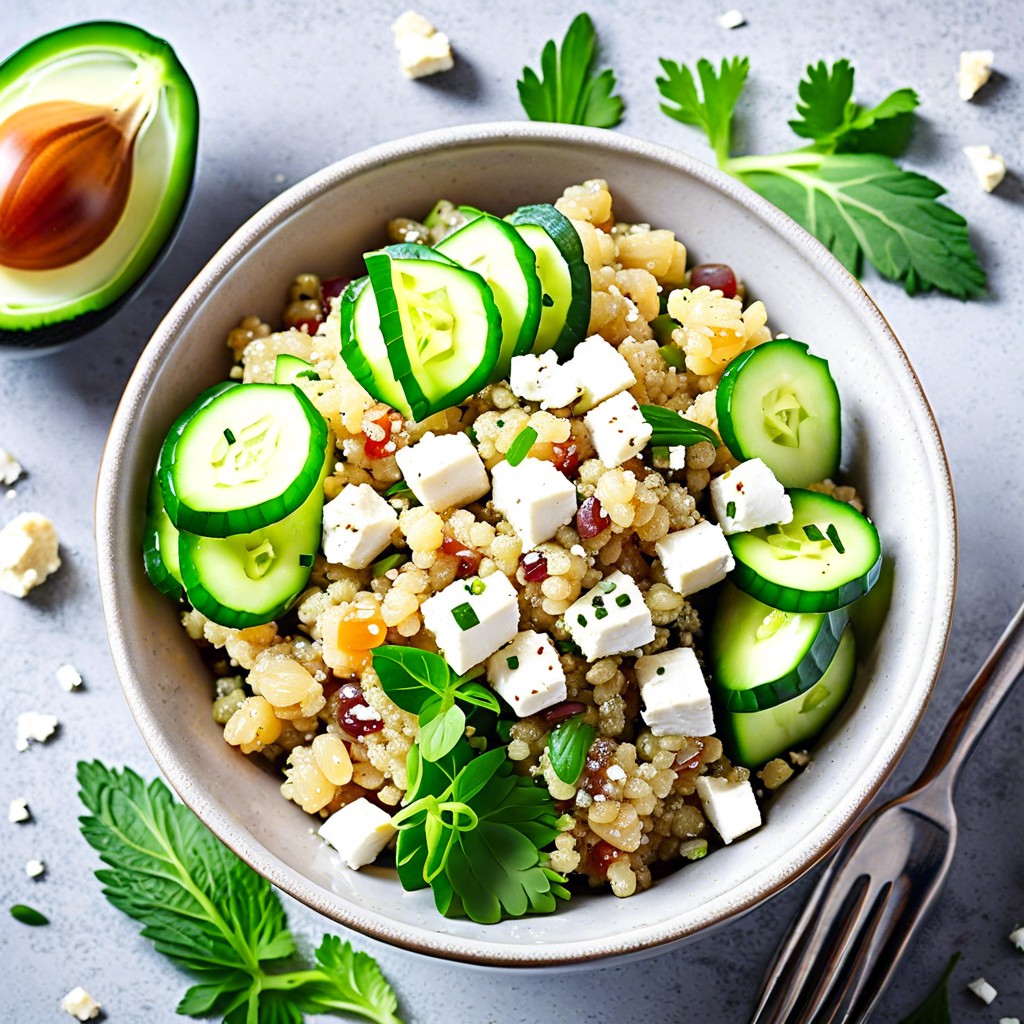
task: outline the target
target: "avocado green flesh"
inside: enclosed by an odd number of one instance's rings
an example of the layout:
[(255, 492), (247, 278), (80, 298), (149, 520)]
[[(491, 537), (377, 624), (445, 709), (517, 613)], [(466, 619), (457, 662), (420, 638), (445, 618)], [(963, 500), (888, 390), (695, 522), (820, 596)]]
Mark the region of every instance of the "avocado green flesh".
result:
[(18, 270), (0, 265), (0, 345), (35, 347), (60, 343), (98, 325), (150, 270), (177, 228), (193, 183), (198, 139), (198, 103), (192, 82), (167, 43), (129, 24), (96, 21), (66, 28), (34, 40), (0, 64), (0, 126), (15, 112), (34, 104), (67, 99), (104, 106), (134, 90), (145, 90), (152, 97), (150, 113), (136, 138), (131, 190), (123, 214), (110, 235), (92, 252), (76, 262), (52, 270)]

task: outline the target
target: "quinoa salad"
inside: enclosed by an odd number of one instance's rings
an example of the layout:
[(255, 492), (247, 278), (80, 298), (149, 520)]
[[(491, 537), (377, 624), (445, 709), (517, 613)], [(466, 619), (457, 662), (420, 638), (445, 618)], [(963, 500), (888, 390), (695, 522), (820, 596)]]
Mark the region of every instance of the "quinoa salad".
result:
[(320, 836), (340, 853), (338, 870), (393, 866), (404, 889), (431, 888), (439, 912), (485, 922), (552, 910), (578, 890), (606, 888), (623, 898), (761, 826), (768, 795), (808, 763), (807, 748), (845, 702), (856, 670), (848, 610), (879, 578), (882, 547), (853, 487), (838, 485), (841, 403), (827, 364), (803, 343), (771, 332), (764, 303), (750, 300), (732, 266), (688, 263), (685, 243), (670, 230), (616, 221), (608, 185), (598, 179), (569, 187), (558, 200), (496, 215), (442, 201), (423, 220), (393, 219), (356, 280), (298, 275), (278, 325), (247, 315), (226, 339), (234, 360), (229, 379), (204, 392), (171, 428), (154, 472), (145, 540), (146, 569), (155, 585), (181, 603), (181, 621), (212, 669), (213, 717), (228, 743), (281, 773), (281, 795), (314, 817)]

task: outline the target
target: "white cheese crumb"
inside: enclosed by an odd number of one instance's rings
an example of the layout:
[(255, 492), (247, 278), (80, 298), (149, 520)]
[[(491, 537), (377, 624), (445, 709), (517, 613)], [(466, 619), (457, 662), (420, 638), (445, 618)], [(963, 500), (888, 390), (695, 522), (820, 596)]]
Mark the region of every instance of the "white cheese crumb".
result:
[(27, 750), (31, 740), (42, 744), (51, 737), (58, 724), (58, 719), (54, 716), (32, 711), (18, 714), (16, 725), (16, 750), (21, 751)]
[(961, 51), (958, 76), (959, 95), (962, 100), (969, 101), (991, 77), (994, 60), (994, 54), (992, 50)]
[(9, 501), (13, 501), (17, 495), (17, 491), (12, 488), (6, 492), (5, 496), (5, 500)]
[(1021, 1024), (1019, 1018), (1000, 1018), (999, 1024)]
[(40, 584), (61, 565), (58, 549), (58, 538), (52, 522), (40, 513), (20, 513), (0, 531), (0, 589), (19, 598), (25, 597), (31, 589)]
[(409, 10), (402, 14), (392, 25), (395, 44), (399, 52), (400, 67), (405, 76), (412, 79), (423, 77), (452, 69), (454, 65), (449, 39), (445, 33), (437, 31), (430, 21), (415, 11)]
[(1009, 936), (1010, 941), (1022, 952), (1024, 952), (1024, 926), (1018, 926)]
[(1001, 183), (1006, 173), (1006, 166), (1004, 158), (1000, 155), (995, 153), (989, 145), (963, 146), (963, 151), (967, 157), (976, 176), (985, 192), (991, 192)]
[(84, 1021), (97, 1018), (102, 1005), (94, 999), (83, 987), (77, 986), (65, 995), (61, 1001), (60, 1008), (80, 1021)]
[(72, 692), (80, 687), (83, 681), (81, 675), (73, 665), (69, 664), (64, 664), (59, 667), (56, 672), (56, 679), (61, 688), (68, 692)]
[(41, 861), (36, 859), (32, 859), (26, 862), (25, 869), (26, 875), (31, 878), (38, 878), (46, 871), (45, 864)]
[(22, 467), (14, 457), (4, 449), (0, 447), (0, 480), (3, 484), (10, 485), (16, 482), (21, 476), (23, 471)]
[(723, 28), (728, 29), (735, 29), (744, 25), (746, 21), (742, 13), (737, 9), (732, 9), (719, 16), (717, 20), (719, 25)]
[(612, 764), (606, 769), (605, 773), (607, 778), (612, 781), (625, 781), (627, 776), (623, 768), (617, 764)]
[(998, 994), (996, 989), (983, 978), (979, 977), (967, 985), (968, 989), (986, 1004), (991, 1004)]
[(26, 798), (15, 798), (10, 801), (8, 814), (9, 822), (16, 823), (27, 821), (31, 818)]

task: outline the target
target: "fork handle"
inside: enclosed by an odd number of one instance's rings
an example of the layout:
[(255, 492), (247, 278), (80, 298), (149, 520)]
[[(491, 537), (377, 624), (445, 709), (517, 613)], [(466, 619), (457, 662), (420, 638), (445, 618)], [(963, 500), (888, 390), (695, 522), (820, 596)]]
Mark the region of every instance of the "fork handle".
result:
[(955, 787), (960, 771), (992, 718), (1024, 670), (1024, 604), (1021, 604), (987, 659), (972, 681), (942, 733), (930, 758), (912, 790), (918, 790), (946, 772), (950, 792)]

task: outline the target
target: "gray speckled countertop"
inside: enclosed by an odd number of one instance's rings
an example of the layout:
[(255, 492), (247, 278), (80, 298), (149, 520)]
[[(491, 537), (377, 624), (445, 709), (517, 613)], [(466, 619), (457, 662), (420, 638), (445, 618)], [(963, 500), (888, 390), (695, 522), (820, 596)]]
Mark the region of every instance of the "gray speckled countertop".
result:
[[(389, 26), (404, 4), (333, 2), (305, 6), (273, 0), (160, 3), (149, 0), (51, 0), (7, 6), (0, 24), (0, 57), (45, 31), (87, 18), (124, 18), (170, 39), (198, 86), (202, 107), (201, 163), (191, 210), (173, 252), (138, 298), (108, 326), (59, 355), (0, 363), (0, 445), (14, 453), (28, 471), (11, 500), (0, 499), (0, 524), (26, 509), (44, 512), (58, 524), (65, 563), (59, 574), (22, 603), (0, 593), (1, 806), (22, 795), (32, 807), (31, 823), (0, 826), (0, 1018), (20, 1024), (68, 1020), (56, 1007), (62, 994), (81, 983), (103, 1003), (110, 1024), (169, 1023), (188, 982), (139, 936), (137, 926), (106, 903), (92, 874), (98, 860), (79, 835), (74, 769), (78, 759), (98, 757), (154, 775), (155, 767), (122, 699), (105, 641), (94, 567), (91, 499), (104, 440), (120, 392), (144, 343), (178, 293), (232, 230), (278, 191), (325, 164), (380, 141), (448, 124), (522, 117), (514, 84), (523, 63), (535, 64), (543, 40), (563, 33), (576, 9), (534, 0), (498, 6), (431, 0), (420, 8), (452, 37), (459, 63), (450, 74), (412, 83), (399, 76)], [(745, 1), (746, 26), (729, 33), (715, 22), (727, 3), (593, 0), (588, 4), (629, 108), (619, 130), (709, 156), (697, 133), (661, 116), (654, 83), (657, 55), (680, 60), (748, 53), (754, 65), (737, 132), (737, 148), (763, 152), (795, 144), (786, 126), (802, 69), (817, 58), (851, 57), (863, 98), (874, 102), (896, 87), (911, 85), (922, 95), (921, 125), (906, 162), (944, 183), (953, 206), (967, 217), (991, 280), (989, 298), (968, 304), (935, 296), (913, 299), (869, 273), (866, 285), (907, 349), (935, 411), (947, 447), (960, 513), (960, 583), (949, 651), (932, 703), (888, 791), (912, 780), (967, 680), (1024, 596), (1024, 371), (1021, 178), (1012, 174), (992, 196), (981, 192), (959, 147), (988, 142), (1024, 175), (1024, 11), (1019, 0), (936, 0), (902, 4)], [(674, 952), (635, 963), (566, 974), (529, 975), (480, 970), (423, 959), (354, 935), (357, 946), (373, 953), (396, 986), (406, 1018), (419, 1024), (617, 1021), (633, 1020), (743, 1024), (773, 948), (809, 891), (806, 878), (748, 915)], [(967, 769), (958, 796), (961, 831), (953, 872), (942, 900), (873, 1017), (896, 1022), (925, 996), (953, 951), (964, 953), (952, 980), (951, 1011), (959, 1023), (1024, 1016), (1024, 958), (1006, 938), (1024, 919), (1024, 799), (1019, 758), (1024, 742), (1024, 690), (1010, 698)], [(994, 48), (998, 74), (973, 103), (958, 100), (954, 73), (964, 48)], [(15, 714), (31, 709), (54, 713), (62, 725), (49, 744), (15, 752)], [(326, 926), (314, 913), (285, 897), (293, 929), (314, 944)], [(27, 929), (6, 914), (14, 902), (31, 903), (52, 918), (48, 928)], [(86, 682), (75, 694), (59, 689), (54, 672), (65, 661), (76, 665)], [(1000, 991), (988, 1007), (965, 989), (980, 974)], [(30, 857), (46, 862), (46, 875), (32, 882), (23, 869)]]

